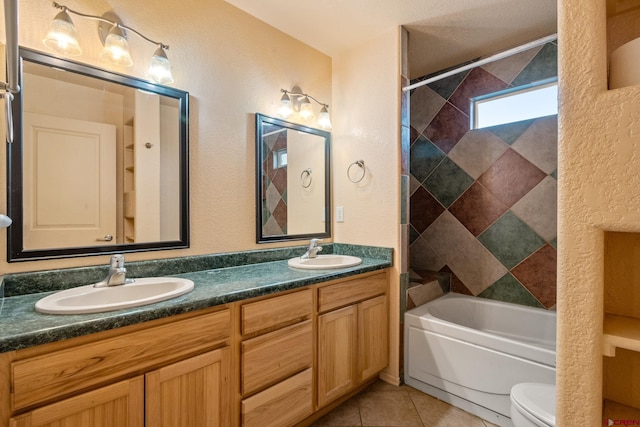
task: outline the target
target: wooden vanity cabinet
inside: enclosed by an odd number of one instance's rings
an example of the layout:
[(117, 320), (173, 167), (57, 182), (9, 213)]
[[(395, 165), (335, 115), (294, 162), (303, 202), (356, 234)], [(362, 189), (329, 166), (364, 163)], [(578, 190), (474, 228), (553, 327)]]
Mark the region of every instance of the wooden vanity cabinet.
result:
[(306, 424), (358, 390), (385, 368), (388, 362), (388, 276), (385, 272), (374, 272), (212, 308), (11, 352), (0, 354), (0, 427), (133, 427), (290, 426)]
[[(22, 359), (20, 350), (10, 365), (11, 410), (14, 415), (9, 421), (9, 427), (64, 426), (94, 427), (127, 426), (179, 427), (184, 426), (230, 426), (230, 310), (225, 308), (216, 312), (194, 316), (156, 326), (150, 321), (148, 327), (119, 335), (108, 332), (109, 338), (100, 339), (101, 333), (72, 340), (74, 344), (66, 348), (48, 352), (36, 348), (25, 350), (27, 354), (34, 350), (40, 354)], [(65, 343), (55, 343), (41, 348), (60, 347)]]
[(317, 374), (317, 399), (318, 407), (322, 407), (349, 392), (384, 369), (388, 363), (388, 306), (386, 293), (387, 285), (386, 274), (376, 274), (365, 278), (350, 280), (318, 289), (318, 326), (317, 341), (318, 345)]

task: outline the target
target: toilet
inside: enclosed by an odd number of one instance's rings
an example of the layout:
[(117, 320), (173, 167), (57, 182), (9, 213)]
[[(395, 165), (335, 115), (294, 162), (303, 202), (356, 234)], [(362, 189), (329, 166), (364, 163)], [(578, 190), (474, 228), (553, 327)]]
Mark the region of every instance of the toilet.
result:
[(510, 396), (511, 404), (510, 411), (511, 419), (515, 427), (551, 427), (555, 426), (555, 405), (556, 389), (555, 385), (536, 383), (521, 383), (514, 386), (511, 390)]

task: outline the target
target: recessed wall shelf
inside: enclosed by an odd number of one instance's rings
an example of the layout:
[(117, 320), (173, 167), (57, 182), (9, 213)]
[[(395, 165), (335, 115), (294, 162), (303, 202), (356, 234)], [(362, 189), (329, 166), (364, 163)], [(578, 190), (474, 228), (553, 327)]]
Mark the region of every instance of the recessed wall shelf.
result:
[(640, 352), (640, 319), (629, 317), (609, 314), (605, 314), (604, 319), (603, 350), (603, 355), (611, 357), (615, 357), (616, 348), (622, 348), (638, 352)]

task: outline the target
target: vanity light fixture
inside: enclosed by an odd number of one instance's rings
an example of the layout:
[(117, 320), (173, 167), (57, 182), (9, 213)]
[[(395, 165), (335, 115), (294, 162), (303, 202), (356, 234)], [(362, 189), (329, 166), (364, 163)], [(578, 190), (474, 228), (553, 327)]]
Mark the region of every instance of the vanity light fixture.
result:
[(327, 130), (331, 129), (331, 125), (330, 116), (328, 111), (329, 105), (321, 102), (309, 94), (303, 93), (298, 86), (294, 86), (291, 91), (280, 89), (283, 94), (280, 101), (280, 106), (278, 111), (280, 116), (286, 119), (290, 117), (297, 112), (303, 120), (308, 121), (313, 119), (314, 115), (311, 100), (322, 106), (318, 115), (317, 124), (321, 129)]
[(151, 59), (150, 66), (146, 74), (147, 78), (157, 83), (169, 84), (174, 82), (166, 52), (169, 46), (151, 39), (147, 37), (138, 31), (119, 22), (103, 17), (81, 13), (71, 9), (54, 1), (52, 6), (62, 10), (55, 17), (43, 42), (49, 48), (68, 56), (78, 56), (82, 53), (77, 36), (77, 31), (68, 13), (99, 21), (110, 25), (109, 31), (103, 42), (104, 47), (100, 57), (122, 67), (131, 67), (133, 63), (127, 40), (127, 31), (133, 32), (145, 40), (158, 46)]

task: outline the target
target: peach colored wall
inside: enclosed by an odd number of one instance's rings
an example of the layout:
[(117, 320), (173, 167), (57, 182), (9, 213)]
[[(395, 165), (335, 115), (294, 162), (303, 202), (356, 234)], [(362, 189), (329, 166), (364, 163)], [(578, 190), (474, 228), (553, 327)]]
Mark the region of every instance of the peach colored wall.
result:
[[(146, 35), (170, 45), (168, 53), (175, 80), (173, 86), (190, 92), (190, 181), (191, 249), (181, 250), (127, 254), (127, 260), (140, 260), (283, 246), (283, 244), (257, 245), (255, 241), (254, 136), (254, 112), (276, 115), (281, 88), (289, 89), (295, 84), (331, 106), (331, 58), (256, 19), (221, 0), (186, 0), (178, 2), (163, 2), (118, 0), (70, 0), (64, 2), (69, 8), (98, 16), (112, 8), (125, 23)], [(45, 51), (41, 41), (57, 11), (49, 1), (19, 0), (19, 39), (21, 45)], [(0, 252), (0, 272), (5, 273), (100, 264), (108, 262), (108, 256), (86, 257), (48, 261), (6, 263), (6, 245), (2, 244)], [(104, 67), (97, 56), (100, 48), (95, 21), (72, 17), (83, 40), (83, 55), (75, 60)], [(116, 70), (140, 77), (144, 75), (147, 62), (156, 47), (131, 34), (129, 39), (135, 65), (131, 70)], [(5, 172), (0, 174), (0, 212), (5, 212)], [(0, 150), (0, 164), (5, 165), (4, 150)], [(0, 241), (4, 241), (6, 232), (0, 230)]]
[(607, 35), (605, 1), (560, 0), (559, 5), (559, 78), (560, 82), (559, 109), (559, 210), (557, 401), (557, 426), (602, 425), (602, 338), (604, 230), (640, 232), (640, 176), (637, 172), (640, 166), (637, 144), (640, 133), (640, 86), (607, 91)]
[[(399, 379), (399, 278), (400, 194), (400, 28), (394, 28), (372, 39), (368, 42), (333, 58), (333, 151), (332, 155), (334, 207), (342, 206), (344, 210), (344, 223), (334, 223), (334, 238), (336, 242), (390, 247), (394, 248), (394, 266), (391, 271), (390, 314), (390, 345), (392, 352), (385, 380), (396, 383)], [(358, 160), (363, 160), (368, 171), (362, 182), (355, 184), (347, 179), (347, 170), (350, 164)], [(354, 166), (352, 172), (355, 176), (359, 168)]]

